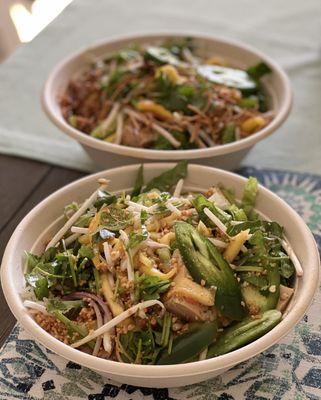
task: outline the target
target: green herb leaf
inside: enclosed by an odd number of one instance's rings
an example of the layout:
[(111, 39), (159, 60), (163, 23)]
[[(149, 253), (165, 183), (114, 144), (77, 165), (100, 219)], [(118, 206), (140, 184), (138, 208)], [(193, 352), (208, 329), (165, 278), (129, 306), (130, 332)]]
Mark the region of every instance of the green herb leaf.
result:
[(145, 224), (146, 220), (148, 219), (148, 215), (147, 211), (143, 210), (142, 209), (140, 216), (141, 224)]
[[(88, 335), (88, 331), (86, 327), (87, 326), (80, 325), (69, 319), (60, 311), (56, 310), (57, 311), (53, 311), (53, 315), (61, 322), (67, 327), (69, 337), (72, 339), (75, 337), (75, 334), (79, 335), (80, 338), (83, 338)], [(94, 342), (90, 342), (86, 344), (86, 345), (92, 349), (94, 348)]]
[(38, 300), (43, 300), (46, 296), (46, 299), (49, 295), (48, 281), (47, 278), (43, 277), (38, 277), (40, 278), (36, 280), (34, 290), (35, 295)]
[(84, 227), (84, 228), (88, 227), (92, 219), (95, 214), (95, 210), (94, 209), (90, 209), (78, 219), (74, 225), (78, 227)]
[(169, 288), (171, 284), (169, 280), (162, 280), (159, 278), (154, 276), (150, 276), (143, 274), (139, 275), (137, 272), (135, 275), (135, 296), (137, 301), (146, 300), (150, 300), (154, 299), (156, 300), (160, 298), (160, 294), (165, 293)]
[(121, 356), (124, 361), (128, 363), (150, 364), (154, 364), (159, 353), (162, 347), (155, 345), (155, 334), (157, 333), (150, 328), (143, 331), (131, 331), (126, 334), (122, 334), (119, 336), (119, 340)]
[(255, 80), (258, 80), (263, 77), (263, 76), (272, 72), (271, 68), (266, 64), (264, 62), (260, 62), (260, 63), (248, 68), (246, 72)]
[(127, 246), (127, 250), (132, 249), (138, 246), (142, 241), (146, 240), (148, 236), (148, 232), (146, 230), (142, 230), (142, 233), (138, 233), (132, 232), (129, 234), (129, 240)]
[(64, 301), (58, 298), (53, 298), (48, 300), (46, 304), (46, 308), (49, 313), (53, 313), (55, 311), (60, 311), (64, 314), (68, 313), (69, 312), (74, 309), (79, 309), (83, 307), (84, 307), (84, 302), (81, 300)]
[(280, 260), (280, 266), (279, 270), (280, 274), (283, 278), (288, 279), (292, 277), (293, 276), (295, 272), (295, 268), (292, 262), (289, 260), (283, 259), (285, 260)]
[(228, 211), (232, 214), (233, 220), (238, 221), (247, 221), (247, 217), (243, 209), (239, 208), (234, 204), (233, 204), (229, 207)]
[(174, 84), (162, 73), (160, 76), (156, 78), (154, 82), (153, 95), (156, 101), (170, 111), (179, 111), (189, 115), (194, 113), (188, 108), (188, 105), (193, 105), (197, 107), (202, 108), (206, 102), (204, 94), (204, 89), (203, 85), (193, 86), (185, 84), (178, 85)]
[(36, 265), (40, 262), (40, 257), (31, 253), (30, 253), (26, 251), (25, 253), (26, 259), (27, 271), (32, 271)]
[(117, 201), (117, 197), (114, 195), (112, 195), (106, 191), (98, 190), (97, 195), (97, 199), (94, 204), (95, 207), (99, 209), (104, 205), (109, 205), (116, 202)]
[(132, 197), (138, 196), (140, 194), (142, 187), (144, 183), (144, 168), (142, 163), (140, 167), (139, 167), (135, 182), (133, 190), (131, 194)]
[(207, 216), (204, 212), (204, 209), (207, 208), (218, 218), (224, 223), (226, 223), (230, 221), (231, 220), (231, 216), (229, 214), (222, 210), (218, 207), (212, 202), (208, 200), (205, 196), (201, 194), (197, 194), (193, 200), (193, 204), (197, 211), (201, 220), (208, 226), (213, 226), (214, 224), (213, 223)]
[(79, 256), (85, 258), (92, 259), (94, 256), (94, 254), (92, 250), (89, 246), (83, 245), (82, 245), (79, 250), (78, 253)]
[(242, 199), (242, 207), (247, 215), (249, 217), (255, 205), (256, 199), (258, 192), (258, 182), (256, 178), (254, 177), (249, 177), (245, 186)]
[(117, 208), (114, 206), (110, 206), (107, 211), (102, 212), (101, 215), (101, 221), (104, 228), (114, 232), (123, 229), (132, 224), (132, 214), (129, 212), (121, 208)]
[(184, 179), (187, 175), (187, 161), (186, 160), (180, 162), (173, 168), (152, 179), (146, 186), (144, 189), (144, 192), (148, 192), (152, 189), (157, 189), (163, 192), (168, 192), (180, 179)]
[[(170, 132), (174, 137), (176, 139), (181, 143), (180, 149), (190, 149), (197, 148), (197, 146), (195, 142), (190, 142), (190, 135), (188, 131), (180, 132), (171, 130)], [(154, 142), (153, 141), (152, 147), (153, 149), (162, 150), (173, 150), (174, 148), (172, 144), (165, 138), (161, 135), (158, 135), (158, 136)]]

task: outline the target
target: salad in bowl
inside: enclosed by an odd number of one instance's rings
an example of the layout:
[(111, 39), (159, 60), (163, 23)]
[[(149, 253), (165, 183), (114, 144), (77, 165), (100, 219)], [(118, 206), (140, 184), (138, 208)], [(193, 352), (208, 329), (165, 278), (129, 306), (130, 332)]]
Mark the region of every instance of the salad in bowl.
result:
[(157, 44), (147, 44), (133, 43), (110, 54), (94, 59), (88, 67), (71, 78), (66, 89), (59, 99), (63, 118), (74, 128), (102, 141), (132, 147), (159, 150), (177, 150), (200, 149), (234, 142), (252, 135), (265, 127), (273, 118), (271, 103), (261, 83), (261, 78), (272, 71), (266, 63), (260, 62), (246, 69), (241, 69), (229, 64), (227, 60), (214, 53), (200, 57), (196, 43), (190, 38), (165, 40)]
[(24, 271), (26, 286), (23, 294), (24, 306), (37, 324), (56, 339), (73, 348), (103, 359), (130, 364), (169, 365), (188, 363), (217, 357), (241, 348), (260, 338), (280, 323), (294, 295), (297, 280), (303, 273), (301, 265), (278, 221), (270, 221), (255, 210), (255, 203), (259, 188), (256, 178), (249, 177), (240, 200), (236, 198), (231, 187), (210, 184), (205, 192), (183, 185), (187, 174), (187, 162), (180, 162), (173, 168), (165, 171), (146, 182), (144, 178), (144, 166), (139, 167), (133, 189), (129, 191), (110, 192), (108, 179), (98, 178), (97, 188), (85, 201), (66, 204), (64, 211), (64, 220), (51, 236), (42, 253), (27, 253)]

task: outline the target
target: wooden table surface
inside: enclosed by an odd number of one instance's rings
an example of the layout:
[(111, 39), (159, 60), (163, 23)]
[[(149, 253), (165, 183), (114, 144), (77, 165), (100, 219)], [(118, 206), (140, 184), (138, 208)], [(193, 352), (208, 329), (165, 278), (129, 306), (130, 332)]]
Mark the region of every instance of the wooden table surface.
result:
[[(40, 201), (59, 188), (70, 182), (83, 176), (81, 172), (54, 166), (31, 160), (23, 159), (15, 157), (0, 155), (0, 259), (2, 259), (3, 253), (7, 243), (10, 237), (17, 225), (26, 214)], [(1, 319), (0, 330), (0, 347), (9, 334), (15, 323), (15, 319), (8, 308), (2, 292), (2, 287), (0, 290), (0, 315)]]

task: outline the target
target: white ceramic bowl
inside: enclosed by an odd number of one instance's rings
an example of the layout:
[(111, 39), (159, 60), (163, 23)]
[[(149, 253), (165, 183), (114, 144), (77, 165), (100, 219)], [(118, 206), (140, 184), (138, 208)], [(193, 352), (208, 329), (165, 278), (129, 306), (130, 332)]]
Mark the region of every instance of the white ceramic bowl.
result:
[[(216, 376), (231, 367), (256, 355), (274, 344), (290, 331), (303, 316), (311, 302), (319, 282), (319, 257), (316, 245), (312, 234), (298, 214), (282, 200), (264, 187), (260, 187), (257, 204), (257, 209), (266, 216), (284, 226), (287, 237), (291, 243), (304, 269), (303, 277), (297, 280), (297, 287), (294, 298), (283, 320), (273, 330), (254, 342), (240, 349), (219, 357), (203, 361), (180, 365), (158, 366), (151, 366), (124, 364), (97, 358), (74, 349), (62, 343), (44, 331), (25, 310), (20, 294), (24, 286), (24, 279), (22, 271), (21, 260), (24, 250), (42, 251), (45, 243), (62, 222), (61, 217), (64, 205), (74, 201), (82, 201), (96, 189), (97, 178), (104, 177), (111, 179), (110, 190), (115, 191), (131, 188), (139, 165), (132, 165), (117, 168), (88, 176), (72, 183), (57, 191), (44, 200), (29, 213), (17, 227), (8, 244), (4, 255), (1, 270), (1, 278), (4, 294), (11, 310), (19, 322), (35, 339), (54, 352), (67, 359), (97, 371), (118, 382), (149, 387), (172, 387), (195, 383)], [(189, 165), (185, 188), (205, 190), (211, 185), (220, 183), (236, 189), (236, 195), (240, 197), (246, 180), (235, 174), (205, 166)], [(148, 180), (174, 165), (166, 163), (145, 164), (145, 175)]]
[[(64, 132), (80, 143), (95, 163), (105, 168), (151, 160), (164, 161), (185, 159), (226, 169), (235, 169), (251, 148), (259, 141), (271, 134), (284, 122), (288, 115), (292, 104), (292, 92), (288, 78), (284, 71), (271, 59), (259, 51), (241, 43), (215, 37), (191, 34), (165, 33), (167, 34), (147, 34), (143, 35), (113, 38), (85, 49), (63, 60), (54, 68), (45, 84), (42, 99), (43, 108), (53, 123)], [(62, 115), (58, 100), (59, 96), (63, 93), (71, 77), (87, 68), (94, 59), (114, 52), (133, 43), (149, 44), (158, 43), (167, 38), (193, 37), (198, 52), (201, 56), (220, 55), (233, 65), (244, 68), (254, 65), (260, 61), (264, 61), (271, 68), (272, 73), (261, 79), (270, 97), (270, 106), (274, 110), (275, 116), (271, 123), (258, 132), (242, 140), (229, 144), (203, 149), (166, 151), (162, 150), (143, 149), (114, 144), (96, 139), (74, 128), (65, 121)]]

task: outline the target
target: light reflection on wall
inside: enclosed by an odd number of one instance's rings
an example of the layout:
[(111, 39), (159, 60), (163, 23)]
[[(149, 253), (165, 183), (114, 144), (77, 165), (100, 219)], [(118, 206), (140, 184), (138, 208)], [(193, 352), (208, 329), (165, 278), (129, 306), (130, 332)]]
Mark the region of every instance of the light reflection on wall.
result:
[(30, 11), (22, 4), (17, 3), (12, 5), (10, 8), (10, 15), (14, 24), (20, 40), (22, 42), (29, 42), (43, 29), (60, 13), (61, 13), (66, 6), (72, 2), (72, 0), (35, 0), (32, 4)]

